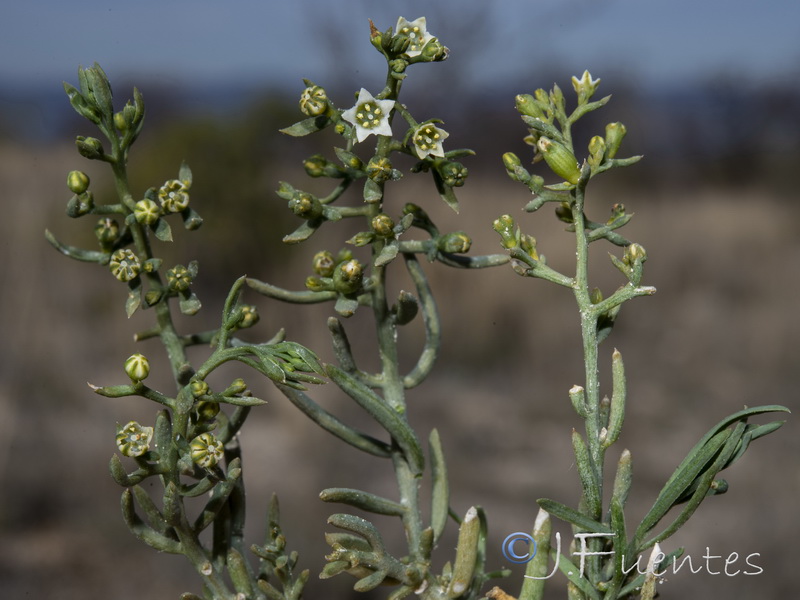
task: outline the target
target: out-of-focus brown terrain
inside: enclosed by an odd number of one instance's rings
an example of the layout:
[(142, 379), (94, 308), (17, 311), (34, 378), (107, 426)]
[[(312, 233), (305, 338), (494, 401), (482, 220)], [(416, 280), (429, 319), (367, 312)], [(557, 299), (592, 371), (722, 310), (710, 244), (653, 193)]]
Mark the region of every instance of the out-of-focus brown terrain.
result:
[[(628, 374), (628, 410), (622, 438), (610, 452), (609, 472), (623, 447), (632, 451), (634, 471), (628, 526), (637, 523), (684, 454), (716, 421), (746, 405), (778, 403), (797, 409), (800, 272), (800, 210), (795, 184), (800, 133), (795, 119), (778, 132), (785, 145), (774, 151), (736, 137), (724, 121), (701, 133), (689, 118), (679, 123), (620, 96), (618, 108), (596, 121), (622, 120), (632, 132), (620, 155), (655, 149), (640, 165), (610, 174), (590, 189), (590, 217), (601, 220), (618, 201), (636, 215), (623, 233), (648, 249), (644, 282), (658, 287), (657, 295), (626, 303), (614, 332), (601, 348), (602, 377), (608, 385), (612, 348), (622, 351)], [(76, 134), (93, 134), (88, 127), (69, 120), (60, 142), (34, 143), (10, 137), (0, 144), (0, 264), (2, 332), (0, 367), (0, 596), (5, 599), (176, 598), (185, 591), (199, 592), (198, 581), (184, 558), (160, 555), (130, 536), (119, 514), (119, 489), (108, 474), (116, 422), (152, 421), (156, 408), (140, 398), (110, 400), (94, 395), (86, 385), (123, 382), (122, 362), (133, 352), (144, 351), (153, 363), (152, 385), (171, 390), (158, 342), (133, 343), (132, 334), (149, 326), (149, 312), (124, 317), (125, 289), (102, 268), (60, 257), (44, 240), (45, 227), (69, 244), (92, 244), (92, 217), (71, 221), (64, 216), (66, 172), (77, 167), (90, 172), (96, 195), (111, 188), (102, 166), (82, 160), (68, 141)], [(438, 427), (449, 463), (453, 508), (460, 514), (476, 503), (486, 508), (490, 523), (489, 566), (508, 566), (499, 546), (509, 532), (530, 531), (541, 496), (577, 504), (579, 485), (570, 446), (570, 428), (582, 426), (569, 405), (567, 389), (582, 381), (579, 328), (569, 292), (538, 280), (520, 278), (506, 267), (476, 273), (426, 264), (443, 318), (444, 344), (438, 368), (422, 386), (409, 392), (409, 417), (422, 436)], [(322, 135), (318, 146), (268, 133), (295, 120), (292, 109), (269, 103), (237, 120), (196, 119), (188, 124), (173, 123), (157, 102), (150, 102), (151, 122), (132, 155), (132, 179), (139, 193), (174, 176), (184, 157), (194, 169), (193, 205), (207, 220), (196, 234), (173, 225), (177, 242), (163, 253), (172, 262), (200, 261), (196, 290), (205, 307), (197, 317), (178, 319), (183, 331), (213, 328), (229, 285), (243, 273), (290, 288), (302, 289), (311, 255), (321, 247), (336, 251), (351, 234), (330, 226), (302, 246), (285, 248), (278, 241), (298, 223), (273, 193), (279, 179), (313, 189), (299, 166), (301, 158), (326, 149)], [(663, 544), (668, 551), (682, 545), (698, 564), (706, 552), (723, 556), (759, 553), (760, 576), (678, 572), (660, 586), (663, 598), (785, 598), (796, 589), (800, 439), (795, 415), (782, 430), (759, 441), (724, 475), (731, 487), (726, 495), (708, 499), (680, 534)], [(346, 575), (320, 585), (327, 516), (342, 507), (322, 504), (316, 494), (327, 486), (357, 487), (394, 497), (390, 465), (337, 442), (295, 411), (280, 394), (249, 372), (232, 368), (218, 382), (241, 375), (270, 404), (253, 412), (242, 433), (251, 541), (261, 543), (264, 507), (273, 491), (281, 498), (284, 532), (312, 573), (306, 598), (383, 598), (386, 592), (356, 595)], [(410, 175), (388, 188), (388, 211), (396, 213), (410, 200), (426, 207), (442, 230), (466, 230), (474, 239), (472, 254), (501, 252), (491, 221), (502, 213), (514, 214), (555, 268), (568, 270), (575, 249), (550, 209), (526, 216), (527, 191), (506, 178), (498, 154), (506, 149), (524, 153), (524, 129), (509, 103), (486, 129), (448, 127), (454, 146), (477, 147), (479, 156), (465, 161), (472, 173), (459, 194), (462, 210), (457, 216), (439, 200), (427, 175)], [(333, 361), (325, 324), (332, 306), (294, 307), (248, 295), (263, 317), (247, 339), (268, 339), (278, 328)], [(318, 391), (327, 409), (380, 435), (350, 402), (329, 385)], [(620, 282), (605, 253), (619, 249), (597, 245), (593, 258), (597, 283), (608, 293)], [(364, 367), (369, 368), (370, 328), (359, 313), (347, 326)], [(411, 324), (403, 364), (413, 364), (422, 332)], [(390, 547), (401, 548), (399, 523), (378, 519)], [(517, 566), (503, 586), (514, 594), (523, 580)], [(451, 559), (452, 531), (439, 548), (440, 561)], [(671, 148), (645, 144), (671, 130)], [(706, 148), (713, 137), (740, 146)], [(547, 597), (563, 597), (563, 579)], [(710, 569), (721, 572), (724, 559), (716, 559)]]

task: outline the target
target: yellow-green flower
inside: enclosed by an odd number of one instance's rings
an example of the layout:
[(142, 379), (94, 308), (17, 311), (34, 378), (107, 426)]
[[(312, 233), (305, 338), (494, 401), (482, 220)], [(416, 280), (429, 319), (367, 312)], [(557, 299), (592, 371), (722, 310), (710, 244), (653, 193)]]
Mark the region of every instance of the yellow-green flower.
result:
[(148, 451), (150, 442), (153, 436), (153, 428), (143, 426), (134, 420), (122, 427), (117, 424), (116, 442), (120, 451), (124, 456), (133, 457), (137, 457), (142, 455)]
[(409, 39), (409, 45), (405, 52), (410, 58), (421, 54), (424, 47), (434, 36), (427, 32), (425, 17), (420, 17), (412, 21), (408, 21), (405, 17), (400, 17), (396, 25), (395, 32), (396, 35), (406, 35)]
[(412, 133), (411, 140), (413, 144), (413, 149), (420, 159), (430, 156), (444, 157), (444, 152), (442, 143), (450, 134), (430, 123), (425, 123), (421, 125)]

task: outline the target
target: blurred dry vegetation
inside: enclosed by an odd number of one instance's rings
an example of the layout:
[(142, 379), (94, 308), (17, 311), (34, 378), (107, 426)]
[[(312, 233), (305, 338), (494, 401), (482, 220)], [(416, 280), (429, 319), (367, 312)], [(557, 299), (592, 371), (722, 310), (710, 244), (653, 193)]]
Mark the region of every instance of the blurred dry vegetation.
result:
[[(800, 163), (800, 89), (711, 78), (703, 89), (642, 90), (612, 72), (600, 90), (615, 96), (608, 108), (580, 128), (588, 138), (609, 121), (622, 120), (630, 130), (622, 154), (645, 153), (641, 165), (607, 175), (590, 188), (592, 218), (600, 219), (619, 201), (637, 215), (625, 233), (649, 251), (644, 282), (658, 287), (658, 295), (626, 304), (614, 333), (601, 350), (607, 374), (613, 346), (621, 349), (629, 376), (629, 412), (619, 448), (631, 449), (635, 472), (631, 519), (641, 516), (684, 453), (713, 423), (744, 405), (779, 403), (798, 408), (800, 216), (795, 180)], [(77, 167), (89, 172), (97, 195), (111, 193), (103, 166), (80, 159), (69, 140), (92, 132), (75, 118), (62, 117), (56, 138), (25, 140), (16, 124), (0, 114), (0, 186), (4, 213), (0, 222), (2, 343), (0, 366), (0, 591), (3, 598), (173, 598), (198, 586), (184, 558), (160, 556), (131, 537), (121, 520), (117, 503), (120, 491), (107, 474), (116, 422), (151, 421), (156, 410), (139, 399), (106, 400), (93, 395), (84, 383), (111, 384), (122, 381), (122, 361), (135, 350), (147, 353), (154, 365), (154, 383), (170, 389), (157, 343), (134, 344), (131, 334), (148, 326), (149, 313), (124, 319), (125, 290), (104, 269), (60, 258), (42, 237), (47, 227), (69, 244), (92, 244), (91, 222), (64, 218), (66, 172)], [(499, 543), (509, 532), (531, 529), (539, 496), (576, 504), (578, 488), (568, 434), (578, 423), (567, 402), (567, 389), (582, 379), (578, 326), (569, 292), (543, 282), (519, 278), (507, 268), (465, 273), (434, 264), (429, 269), (444, 321), (444, 345), (438, 371), (410, 396), (410, 418), (423, 436), (438, 427), (449, 459), (453, 508), (462, 515), (473, 503), (486, 507), (490, 521), (489, 565), (504, 565)], [(330, 225), (304, 245), (286, 248), (279, 240), (298, 223), (274, 192), (280, 179), (314, 191), (300, 166), (302, 158), (330, 147), (334, 137), (287, 138), (276, 131), (298, 119), (293, 91), (253, 95), (223, 111), (186, 110), (182, 92), (138, 83), (148, 105), (148, 124), (132, 155), (132, 187), (140, 192), (175, 176), (182, 159), (194, 169), (192, 203), (207, 223), (195, 234), (176, 229), (177, 243), (163, 252), (168, 262), (200, 261), (197, 292), (205, 306), (199, 315), (179, 325), (194, 329), (214, 328), (223, 298), (234, 279), (244, 274), (300, 290), (317, 249), (337, 250), (351, 233)], [(784, 429), (760, 442), (727, 474), (731, 491), (707, 502), (668, 548), (684, 545), (692, 556), (760, 553), (764, 573), (757, 577), (678, 573), (660, 587), (664, 598), (790, 598), (796, 561), (796, 499), (800, 493), (798, 426), (792, 417)], [(388, 188), (388, 211), (397, 213), (407, 200), (426, 206), (442, 229), (465, 230), (474, 237), (473, 254), (501, 251), (490, 222), (504, 212), (514, 214), (555, 266), (568, 270), (574, 249), (550, 210), (525, 217), (526, 189), (507, 180), (498, 155), (510, 149), (525, 157), (524, 128), (513, 109), (513, 94), (559, 83), (566, 92), (571, 86), (563, 74), (531, 73), (523, 87), (469, 92), (444, 107), (410, 79), (405, 99), (414, 115), (443, 117), (453, 145), (475, 148), (458, 216), (441, 203), (426, 175), (411, 175)], [(316, 574), (323, 565), (325, 518), (340, 509), (317, 501), (318, 490), (332, 486), (353, 486), (393, 495), (391, 471), (377, 458), (365, 457), (330, 438), (249, 373), (231, 370), (229, 378), (242, 375), (270, 405), (255, 411), (242, 434), (250, 507), (251, 540), (259, 541), (267, 496), (279, 493), (288, 543), (301, 550), (301, 562)], [(324, 323), (333, 307), (291, 307), (251, 296), (263, 315), (251, 338), (267, 339), (279, 328), (332, 361)], [(368, 426), (356, 408), (329, 388), (320, 390), (325, 405), (348, 421)], [(313, 575), (307, 598), (347, 598), (352, 581), (342, 576), (322, 587)], [(594, 261), (598, 285), (609, 291), (619, 283), (599, 246)], [(369, 367), (370, 329), (356, 314), (354, 343), (364, 365)], [(411, 326), (406, 361), (414, 360), (422, 332)], [(345, 107), (355, 86), (346, 82), (330, 92)], [(518, 590), (522, 572), (517, 568), (507, 590)], [(115, 83), (117, 98), (126, 98), (131, 86)], [(387, 538), (400, 525), (381, 521)], [(439, 555), (449, 557), (453, 539), (447, 539)]]

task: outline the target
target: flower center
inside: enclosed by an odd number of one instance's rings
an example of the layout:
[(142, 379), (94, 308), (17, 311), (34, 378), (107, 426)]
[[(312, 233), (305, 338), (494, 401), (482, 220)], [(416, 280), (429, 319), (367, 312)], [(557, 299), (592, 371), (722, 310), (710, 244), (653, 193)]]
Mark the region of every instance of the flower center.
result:
[(366, 129), (372, 129), (379, 126), (383, 118), (383, 114), (381, 109), (376, 103), (369, 101), (359, 104), (355, 117), (359, 126)]
[(420, 27), (416, 26), (411, 27), (407, 26), (401, 29), (400, 32), (408, 37), (410, 41), (408, 49), (413, 52), (421, 52), (424, 45), (424, 36), (420, 35)]
[(420, 129), (414, 136), (414, 144), (422, 150), (424, 151), (428, 151), (435, 148), (441, 137), (440, 133), (435, 127), (428, 125)]

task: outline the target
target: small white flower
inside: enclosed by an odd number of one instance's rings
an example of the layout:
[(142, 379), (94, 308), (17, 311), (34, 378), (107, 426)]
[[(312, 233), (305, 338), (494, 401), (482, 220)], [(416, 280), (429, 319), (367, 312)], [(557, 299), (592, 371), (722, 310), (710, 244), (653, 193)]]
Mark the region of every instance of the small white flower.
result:
[(414, 151), (420, 159), (430, 156), (444, 157), (444, 152), (442, 143), (450, 134), (430, 123), (425, 123), (418, 127), (413, 133), (411, 139)]
[(389, 120), (389, 115), (395, 104), (395, 100), (377, 100), (366, 90), (362, 88), (359, 93), (356, 105), (342, 113), (342, 118), (355, 126), (357, 141), (361, 142), (371, 134), (391, 136), (392, 132)]
[(427, 32), (426, 25), (426, 17), (421, 17), (410, 22), (403, 17), (399, 17), (396, 27), (395, 34), (404, 34), (410, 39), (410, 43), (405, 53), (410, 57), (420, 55), (424, 47), (434, 36)]

